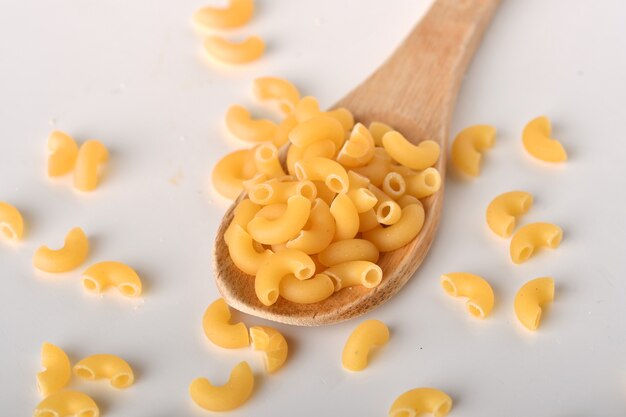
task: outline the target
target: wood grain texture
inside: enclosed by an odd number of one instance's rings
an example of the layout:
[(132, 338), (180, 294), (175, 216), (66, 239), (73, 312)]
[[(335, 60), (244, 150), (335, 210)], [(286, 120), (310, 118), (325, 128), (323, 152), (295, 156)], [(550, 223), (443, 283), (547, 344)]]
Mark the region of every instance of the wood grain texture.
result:
[(359, 286), (343, 289), (322, 302), (306, 305), (291, 303), (281, 298), (269, 308), (259, 302), (254, 291), (254, 277), (243, 273), (235, 267), (230, 258), (223, 236), (233, 216), (234, 207), (243, 195), (227, 211), (216, 236), (214, 256), (214, 268), (218, 289), (231, 307), (246, 313), (287, 324), (310, 326), (334, 323), (362, 315), (387, 301), (413, 276), (425, 257), (434, 239), (441, 215), (446, 159), (446, 142), (457, 93), (466, 69), (486, 28), (499, 4), (499, 0), (437, 0), (426, 15), (388, 60), (364, 82), (337, 103), (335, 107), (345, 107), (352, 111), (356, 120), (366, 124), (376, 120), (389, 124), (415, 143), (428, 139), (437, 141), (443, 150), (436, 166), (442, 177), (442, 187), (439, 192), (425, 200), (426, 220), (421, 233), (406, 246), (393, 252), (383, 254), (378, 262), (385, 274), (379, 286), (371, 290)]

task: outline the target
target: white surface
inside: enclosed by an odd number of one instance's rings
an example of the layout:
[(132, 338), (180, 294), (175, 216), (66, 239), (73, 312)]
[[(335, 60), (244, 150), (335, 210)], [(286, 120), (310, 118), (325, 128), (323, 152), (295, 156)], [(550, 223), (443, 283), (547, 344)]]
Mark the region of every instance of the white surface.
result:
[[(340, 353), (346, 337), (358, 321), (322, 328), (279, 327), (288, 336), (292, 353), (285, 368), (275, 376), (263, 375), (261, 357), (250, 350), (226, 351), (208, 344), (199, 326), (204, 309), (217, 295), (210, 266), (213, 236), (226, 204), (209, 189), (209, 171), (219, 156), (241, 145), (225, 135), (221, 119), (229, 103), (251, 105), (250, 82), (257, 75), (285, 76), (329, 106), (380, 64), (424, 12), (429, 1), (332, 1), (261, 0), (253, 23), (236, 34), (259, 33), (270, 45), (262, 62), (231, 70), (213, 67), (201, 56), (201, 38), (188, 24), (191, 13), (207, 1), (4, 1), (0, 21), (0, 199), (14, 204), (24, 211), (28, 228), (25, 242), (14, 248), (0, 241), (0, 370), (0, 415), (26, 417), (40, 400), (34, 384), (42, 341), (63, 346), (74, 361), (94, 352), (116, 353), (128, 359), (137, 370), (137, 385), (116, 393), (104, 383), (72, 382), (71, 387), (91, 393), (107, 416), (207, 416), (191, 402), (186, 391), (192, 378), (203, 375), (220, 384), (237, 362), (247, 359), (259, 375), (253, 399), (229, 416), (382, 416), (398, 394), (416, 386), (438, 386), (455, 398), (454, 417), (489, 416), (623, 416), (626, 408), (626, 293), (623, 237), (626, 232), (623, 122), (626, 117), (626, 3), (617, 1), (560, 0), (506, 1), (497, 14), (461, 90), (451, 132), (473, 123), (493, 123), (499, 130), (497, 147), (487, 156), (481, 178), (467, 182), (450, 173), (441, 228), (427, 261), (399, 295), (366, 317), (384, 320), (392, 329), (392, 339), (364, 373), (352, 374), (341, 370)], [(145, 278), (145, 298), (131, 302), (110, 291), (102, 297), (87, 295), (80, 286), (79, 272), (56, 276), (34, 273), (30, 256), (40, 244), (60, 245), (66, 231), (80, 225), (92, 237), (93, 249), (88, 262), (110, 259), (128, 262)], [(514, 188), (533, 192), (537, 204), (522, 221), (553, 221), (565, 228), (564, 242), (557, 251), (544, 252), (519, 267), (509, 262), (507, 241), (491, 235), (484, 222), (484, 209), (494, 195)], [(71, 177), (51, 182), (45, 177), (46, 135), (53, 129), (64, 129), (80, 140), (99, 138), (112, 149), (107, 177), (95, 194), (79, 195), (71, 187)], [(470, 270), (492, 280), (498, 300), (492, 317), (483, 322), (471, 319), (460, 301), (447, 298), (439, 287), (439, 274), (456, 270)], [(556, 301), (536, 335), (524, 331), (512, 315), (514, 291), (530, 278), (552, 274), (557, 281)], [(548, 167), (525, 156), (519, 138), (524, 123), (538, 114), (548, 114), (572, 159), (563, 167)], [(262, 320), (241, 317), (250, 325)]]

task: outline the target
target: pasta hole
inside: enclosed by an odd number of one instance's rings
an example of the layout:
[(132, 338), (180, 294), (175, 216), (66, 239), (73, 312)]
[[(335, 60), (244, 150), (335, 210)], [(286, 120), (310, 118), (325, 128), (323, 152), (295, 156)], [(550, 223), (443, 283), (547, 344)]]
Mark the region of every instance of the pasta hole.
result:
[(369, 288), (372, 288), (376, 286), (381, 282), (382, 276), (381, 271), (375, 268), (373, 268), (366, 271), (363, 276), (363, 285)]
[(457, 295), (457, 291), (456, 287), (449, 279), (444, 277), (441, 282), (442, 287), (446, 293), (452, 296), (456, 296)]
[(5, 237), (9, 239), (15, 239), (16, 237), (16, 235), (14, 231), (10, 226), (6, 224), (2, 224), (0, 229)]
[(558, 247), (561, 241), (562, 237), (562, 232), (561, 234), (560, 232), (556, 234), (551, 238), (547, 242), (550, 248), (554, 248)]
[(342, 180), (336, 176), (332, 175), (328, 176), (325, 182), (328, 187), (329, 188), (333, 191), (337, 193), (345, 192), (347, 187), (344, 187), (344, 184)]
[(84, 277), (83, 280), (83, 286), (88, 290), (94, 292), (99, 292), (100, 290), (99, 285), (96, 281), (89, 277)]
[(478, 318), (484, 318), (484, 313), (480, 307), (472, 303), (468, 303), (468, 310), (471, 315)]
[(271, 305), (277, 301), (278, 297), (278, 291), (274, 290), (270, 290), (267, 294), (267, 298)]
[(435, 407), (433, 411), (433, 415), (436, 417), (442, 417), (448, 414), (452, 406), (450, 401), (446, 401)]
[(117, 376), (111, 380), (112, 387), (113, 386), (119, 388), (123, 388), (129, 385), (130, 381), (130, 376), (125, 374), (123, 374)]
[(273, 193), (272, 188), (264, 184), (263, 184), (256, 187), (255, 188), (252, 192), (252, 193), (251, 197), (259, 202), (265, 202), (271, 197)]
[(302, 280), (310, 278), (313, 274), (314, 272), (311, 268), (305, 267), (303, 267), (295, 273), (296, 278)]
[(298, 163), (296, 163), (294, 167), (294, 169), (296, 176), (298, 180), (303, 180), (307, 178), (306, 172), (305, 171), (303, 167)]
[(432, 188), (436, 187), (437, 183), (437, 177), (435, 174), (431, 173), (426, 173), (424, 177), (424, 181), (425, 185), (431, 188)]
[(387, 218), (391, 213), (391, 207), (388, 205), (384, 205), (386, 206), (382, 206), (380, 212), (382, 218)]
[(118, 288), (121, 293), (126, 296), (132, 296), (130, 297), (137, 295), (137, 290), (133, 285), (127, 284), (120, 284)]
[(299, 184), (298, 189), (298, 193), (302, 196), (310, 200), (312, 200), (316, 197), (317, 193), (316, 186), (312, 183), (307, 183), (309, 182), (305, 183)]
[(260, 158), (261, 159), (265, 161), (269, 161), (273, 159), (276, 155), (276, 152), (269, 146), (263, 146), (259, 148), (259, 152), (258, 154)]
[(83, 367), (77, 367), (75, 371), (77, 376), (87, 379), (94, 379), (95, 377), (94, 373), (90, 369)]
[(533, 252), (533, 248), (529, 246), (522, 248), (519, 253), (518, 256), (520, 262), (527, 261), (525, 260), (529, 259)]

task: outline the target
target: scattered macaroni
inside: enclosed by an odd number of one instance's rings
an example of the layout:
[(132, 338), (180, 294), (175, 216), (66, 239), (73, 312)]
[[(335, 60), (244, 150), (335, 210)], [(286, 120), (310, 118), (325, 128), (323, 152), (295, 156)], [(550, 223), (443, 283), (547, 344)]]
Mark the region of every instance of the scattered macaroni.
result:
[(233, 152), (225, 156), (217, 162), (212, 173), (212, 182), (216, 190), (225, 197), (231, 199), (236, 199), (244, 188), (243, 181), (253, 178), (256, 173), (256, 167), (254, 159), (254, 153), (250, 150), (246, 149)]
[(487, 208), (486, 215), (486, 220), (489, 227), (496, 235), (503, 237), (509, 237), (513, 233), (516, 223), (516, 217), (527, 213), (532, 206), (533, 202), (533, 196), (529, 193), (521, 191), (511, 191), (499, 195), (491, 201)]
[(228, 232), (225, 237), (231, 259), (237, 268), (249, 275), (255, 275), (258, 270), (259, 266), (269, 258), (273, 252), (269, 249), (259, 248), (256, 247), (252, 238), (240, 225), (235, 224), (230, 226)]
[(79, 361), (74, 367), (74, 374), (78, 377), (90, 380), (107, 379), (114, 388), (123, 389), (128, 387), (134, 383), (134, 375), (131, 367), (126, 361), (116, 355), (108, 354), (96, 354), (87, 357)]
[(376, 320), (366, 320), (357, 326), (357, 327), (350, 335), (344, 347), (342, 355), (342, 364), (344, 368), (353, 371), (360, 371), (366, 368), (368, 364), (368, 355), (372, 348), (383, 346), (389, 341), (389, 331), (386, 325), (380, 321)]
[(253, 0), (229, 0), (229, 4), (226, 8), (204, 7), (194, 13), (193, 18), (195, 23), (205, 28), (214, 29), (226, 29), (239, 27), (244, 25), (251, 19), (254, 12), (254, 4)]
[(63, 248), (56, 250), (51, 249), (46, 246), (39, 247), (35, 253), (33, 259), (34, 266), (42, 271), (54, 273), (66, 272), (74, 269), (81, 265), (87, 257), (89, 252), (89, 243), (87, 237), (81, 228), (77, 227), (71, 230), (67, 234)]
[(477, 318), (483, 319), (490, 314), (494, 304), (494, 294), (491, 286), (483, 277), (469, 273), (457, 272), (441, 275), (441, 284), (445, 292), (449, 295), (455, 297), (468, 297), (466, 305), (470, 314)]
[(269, 219), (257, 216), (249, 222), (247, 228), (250, 235), (257, 241), (261, 243), (270, 245), (285, 242), (296, 237), (304, 227), (308, 220), (311, 209), (311, 201), (305, 197), (298, 195), (294, 195), (288, 199), (285, 213), (280, 218), (274, 219)]
[(275, 77), (261, 77), (255, 79), (253, 82), (253, 92), (257, 99), (264, 101), (267, 100), (274, 100), (278, 101), (281, 111), (288, 116), (295, 108), (300, 99), (300, 94), (297, 88), (287, 80)]
[(78, 146), (72, 137), (65, 133), (60, 131), (53, 131), (48, 138), (48, 142), (47, 144), (50, 154), (48, 158), (48, 176), (53, 177), (60, 176), (65, 174), (71, 172), (74, 168), (78, 154)]
[(348, 191), (349, 183), (349, 177), (344, 167), (337, 162), (327, 158), (316, 157), (296, 162), (294, 166), (296, 175), (299, 180), (303, 180), (308, 179), (314, 181), (323, 181), (333, 191), (337, 193), (344, 193)]
[(293, 274), (297, 279), (304, 280), (311, 278), (314, 273), (316, 268), (312, 259), (305, 253), (301, 251), (293, 249), (286, 249), (270, 256), (268, 260), (261, 265), (257, 273), (255, 280), (255, 291), (258, 298), (264, 305), (268, 306), (273, 304), (277, 301), (279, 294), (279, 285), (282, 279), (289, 274)]
[(475, 125), (463, 129), (456, 137), (452, 145), (451, 156), (453, 165), (460, 171), (468, 175), (475, 177), (479, 175), (482, 157), (482, 153), (494, 146), (496, 135), (496, 131), (495, 127), (488, 125)]
[(266, 371), (271, 374), (282, 367), (287, 358), (288, 352), (288, 345), (283, 335), (277, 330), (268, 326), (254, 326), (250, 328), (250, 337), (254, 350), (263, 351)]
[(219, 298), (206, 308), (203, 318), (203, 329), (206, 336), (213, 343), (221, 347), (230, 349), (246, 347), (249, 346), (248, 332), (244, 323), (240, 322), (233, 324), (230, 323), (231, 317), (231, 313), (227, 304), (223, 298)]
[(226, 411), (234, 409), (246, 402), (251, 395), (254, 387), (254, 375), (248, 363), (244, 361), (235, 366), (231, 372), (230, 377), (227, 383), (221, 386), (214, 386), (205, 378), (197, 378), (192, 381), (189, 390), (192, 400), (199, 406), (209, 411)]
[(64, 390), (52, 394), (48, 396), (37, 405), (33, 415), (35, 417), (64, 417), (68, 416), (85, 417), (99, 417), (100, 413), (99, 408), (92, 398), (82, 392), (69, 390)]
[(389, 417), (417, 417), (425, 413), (430, 413), (435, 417), (443, 417), (447, 416), (453, 405), (452, 399), (446, 393), (434, 388), (417, 388), (408, 391), (399, 396), (392, 405), (389, 411)]
[(238, 43), (230, 41), (224, 38), (217, 36), (208, 36), (204, 42), (204, 49), (209, 56), (219, 61), (230, 64), (241, 64), (250, 62), (258, 59), (263, 53), (265, 49), (265, 44), (261, 38), (257, 36), (251, 36)]
[(325, 270), (323, 273), (333, 279), (335, 286), (335, 292), (345, 288), (357, 285), (361, 285), (367, 288), (373, 288), (379, 285), (382, 280), (383, 274), (382, 269), (376, 264), (372, 262), (360, 260), (355, 260), (334, 265)]
[(21, 213), (13, 206), (7, 203), (0, 201), (0, 232), (9, 240), (18, 240), (23, 237), (24, 229), (24, 222)]
[(239, 105), (233, 105), (228, 108), (225, 119), (227, 128), (233, 135), (242, 140), (249, 142), (270, 142), (275, 138), (277, 130), (277, 125), (272, 121), (265, 119), (256, 120), (251, 118), (250, 111)]
[(280, 280), (279, 289), (280, 296), (289, 301), (301, 304), (310, 304), (319, 302), (328, 298), (335, 292), (335, 283), (328, 275), (322, 274), (318, 274), (311, 278), (303, 280), (299, 280), (292, 275), (288, 274)]
[(377, 227), (369, 231), (363, 233), (363, 237), (376, 245), (381, 252), (387, 252), (395, 250), (407, 244), (417, 236), (421, 230), (425, 219), (425, 213), (423, 207), (418, 204), (412, 204), (403, 208), (400, 220), (396, 223), (387, 227)]
[(545, 304), (551, 303), (554, 299), (554, 293), (555, 287), (553, 278), (545, 277), (531, 280), (522, 286), (518, 291), (515, 297), (514, 304), (515, 313), (519, 321), (528, 329), (532, 331), (537, 330), (541, 321), (542, 313), (542, 309)]
[(296, 249), (300, 250), (310, 255), (318, 253), (325, 249), (332, 241), (335, 235), (335, 221), (331, 213), (328, 205), (322, 199), (316, 199), (311, 209), (309, 218), (306, 225), (297, 235), (286, 243), (286, 248)]
[(558, 247), (562, 239), (563, 233), (562, 229), (554, 224), (546, 223), (533, 223), (522, 226), (513, 236), (510, 242), (510, 255), (513, 262), (517, 264), (524, 262), (530, 258), (537, 248), (545, 247), (554, 249)]
[(551, 124), (549, 119), (545, 116), (541, 116), (530, 121), (523, 130), (522, 139), (523, 144), (528, 153), (534, 157), (547, 162), (563, 162), (567, 160), (567, 155), (565, 150), (558, 140), (551, 138)]
[(44, 398), (62, 389), (69, 383), (71, 376), (71, 367), (69, 359), (64, 351), (60, 348), (50, 343), (43, 343), (41, 350), (41, 360), (44, 370), (37, 374), (37, 386), (40, 393)]
[(384, 148), (393, 159), (402, 165), (415, 170), (423, 170), (434, 165), (439, 157), (440, 151), (440, 147), (438, 143), (431, 140), (425, 140), (416, 145), (413, 144), (398, 132), (394, 131), (390, 131), (385, 134), (382, 140)]
[(105, 261), (91, 265), (83, 274), (82, 279), (84, 288), (91, 292), (100, 293), (107, 287), (114, 286), (119, 290), (122, 295), (129, 297), (136, 297), (142, 294), (142, 284), (139, 276), (131, 267), (119, 262), (111, 261)]
[(81, 191), (92, 191), (98, 186), (98, 173), (100, 166), (108, 160), (108, 152), (105, 146), (100, 142), (96, 140), (88, 140), (82, 144), (78, 152), (74, 172), (74, 186)]
[(368, 240), (362, 239), (347, 239), (333, 242), (318, 254), (318, 258), (321, 263), (328, 267), (352, 261), (367, 261), (377, 263), (379, 256), (379, 252), (376, 246)]
[(354, 238), (359, 231), (359, 227), (360, 223), (359, 214), (352, 200), (344, 193), (340, 193), (335, 198), (330, 206), (330, 211), (336, 223), (336, 227), (334, 240), (338, 241), (348, 239)]

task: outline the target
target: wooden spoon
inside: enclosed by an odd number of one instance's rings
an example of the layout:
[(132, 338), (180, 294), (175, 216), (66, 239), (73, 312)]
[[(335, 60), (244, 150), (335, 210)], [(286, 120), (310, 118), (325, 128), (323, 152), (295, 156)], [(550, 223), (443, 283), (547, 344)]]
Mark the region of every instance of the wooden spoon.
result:
[[(368, 125), (371, 121), (382, 121), (394, 127), (415, 144), (428, 138), (441, 144), (442, 154), (436, 166), (444, 179), (446, 154), (446, 140), (457, 93), (465, 70), (500, 0), (436, 0), (430, 10), (389, 59), (368, 79), (337, 103), (336, 107), (347, 107), (354, 115), (356, 120)], [(433, 241), (441, 213), (444, 193), (442, 189), (433, 196), (425, 200), (426, 220), (421, 232), (411, 243), (395, 251), (383, 254), (378, 262), (384, 273), (382, 284), (371, 290), (358, 286), (341, 290), (322, 302), (307, 305), (293, 303), (281, 298), (272, 306), (266, 307), (257, 299), (254, 289), (254, 277), (244, 274), (231, 262), (223, 236), (233, 217), (234, 203), (226, 213), (217, 234), (215, 245), (214, 266), (218, 288), (229, 305), (243, 312), (278, 322), (308, 326), (334, 323), (361, 315), (388, 300), (411, 278), (425, 257)]]

